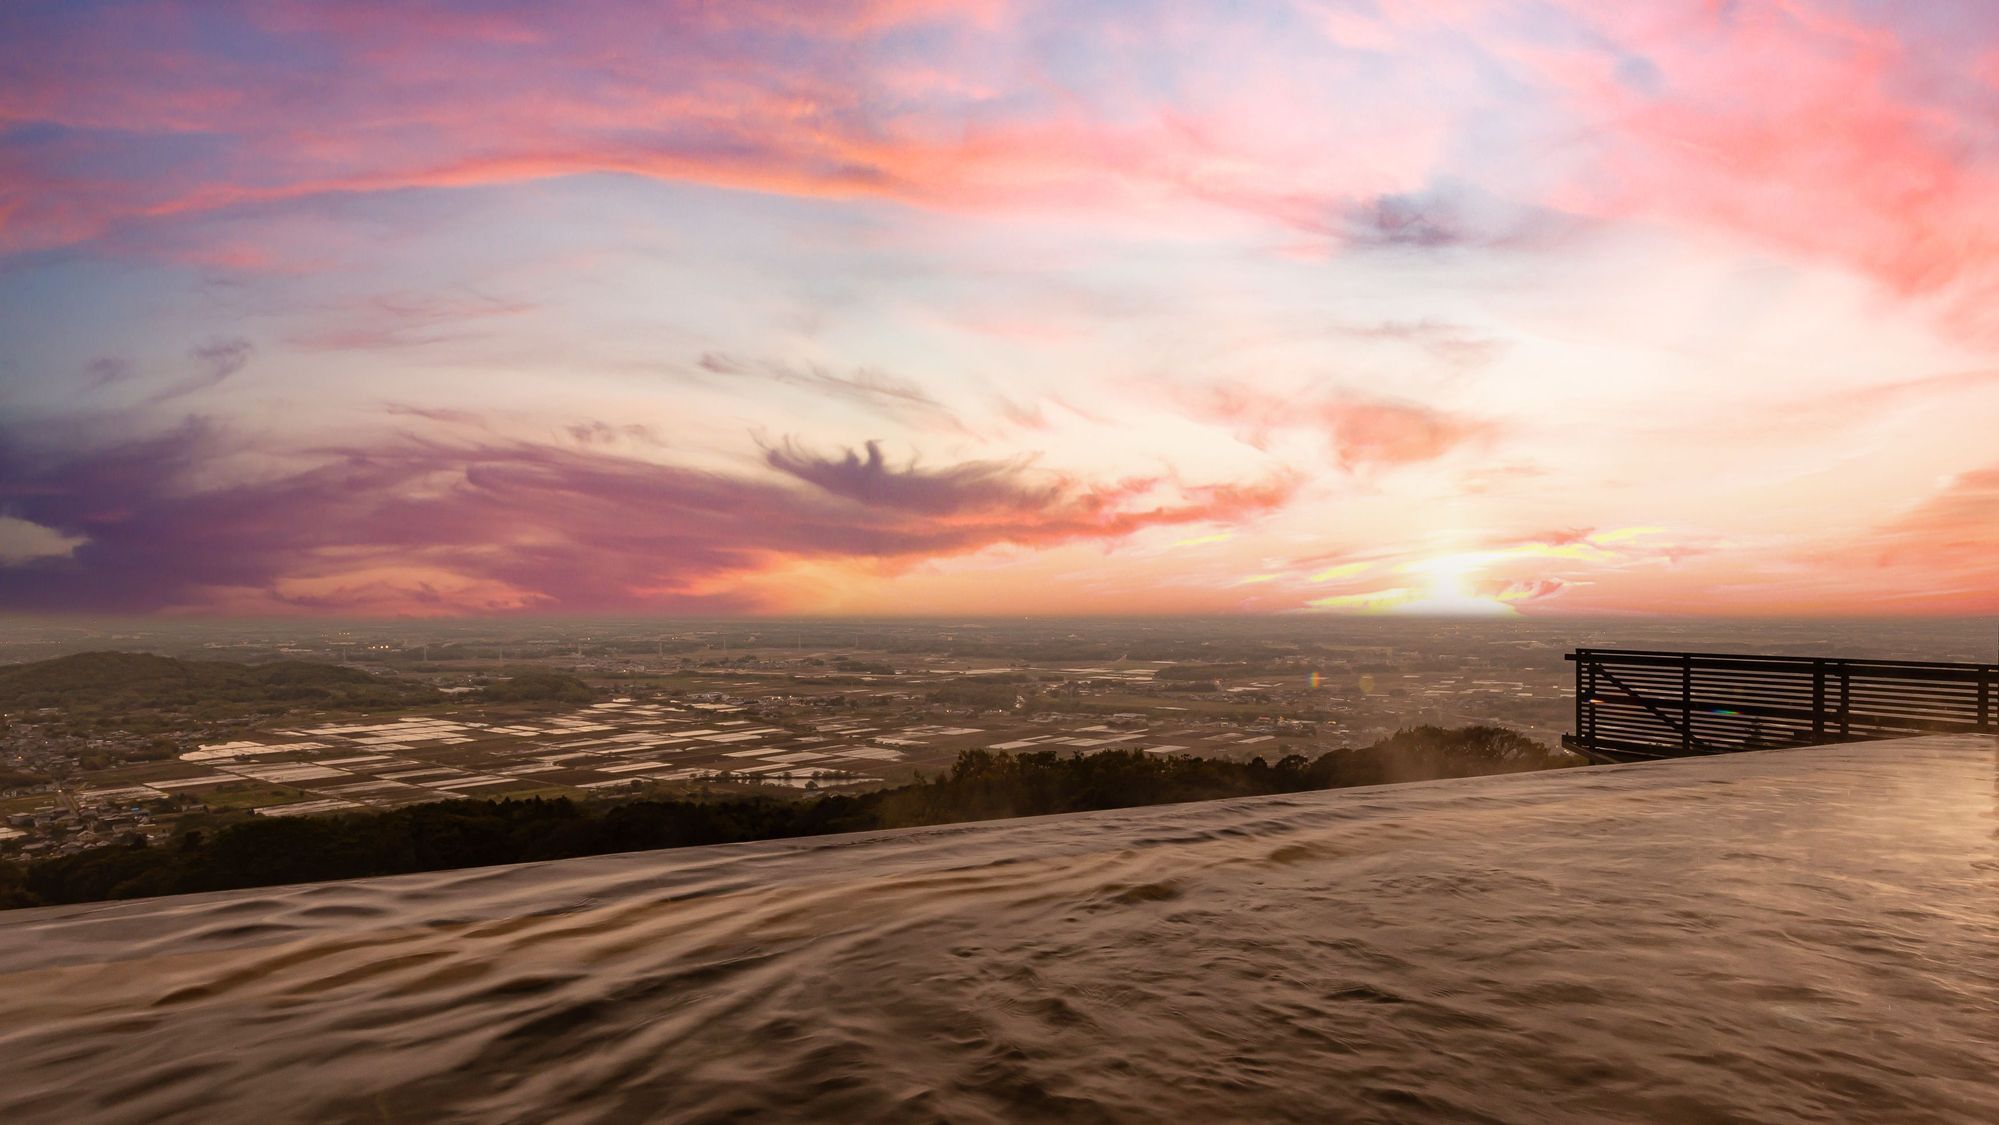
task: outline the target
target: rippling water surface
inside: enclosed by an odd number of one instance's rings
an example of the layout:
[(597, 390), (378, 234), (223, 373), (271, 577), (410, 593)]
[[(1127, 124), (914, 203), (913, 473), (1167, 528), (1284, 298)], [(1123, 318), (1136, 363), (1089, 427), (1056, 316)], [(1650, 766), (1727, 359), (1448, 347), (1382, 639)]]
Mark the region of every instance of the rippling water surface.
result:
[(778, 843), (700, 849), (0, 915), (0, 1121), (861, 1119), (880, 1120), (1912, 1120), (1992, 1121), (1999, 1110), (1999, 776), (1992, 739), (1940, 738)]

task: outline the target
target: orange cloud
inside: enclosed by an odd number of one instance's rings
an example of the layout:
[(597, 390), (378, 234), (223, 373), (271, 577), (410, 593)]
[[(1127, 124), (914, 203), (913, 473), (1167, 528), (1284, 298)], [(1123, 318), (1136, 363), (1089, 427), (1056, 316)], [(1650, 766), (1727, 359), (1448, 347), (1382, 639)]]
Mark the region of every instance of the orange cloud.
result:
[(1320, 397), (1288, 398), (1239, 385), (1219, 385), (1183, 397), (1203, 419), (1237, 428), (1246, 442), (1263, 448), (1277, 431), (1314, 430), (1324, 435), (1334, 460), (1344, 469), (1400, 466), (1435, 460), (1470, 442), (1491, 435), (1494, 424), (1419, 403), (1336, 392)]
[(1815, 561), (1826, 567), (1855, 568), (1893, 592), (1897, 599), (1945, 604), (1964, 612), (1985, 612), (1999, 609), (1999, 464), (1955, 475), (1927, 499), (1849, 546), (1850, 554), (1818, 557)]

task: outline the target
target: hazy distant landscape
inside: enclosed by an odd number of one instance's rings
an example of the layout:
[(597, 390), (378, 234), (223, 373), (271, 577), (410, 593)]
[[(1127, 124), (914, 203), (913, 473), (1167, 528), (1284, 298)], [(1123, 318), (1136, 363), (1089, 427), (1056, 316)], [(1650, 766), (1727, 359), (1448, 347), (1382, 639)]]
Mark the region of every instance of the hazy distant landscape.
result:
[[(1596, 645), (1961, 659), (1978, 656), (1981, 621), (1606, 622), (1272, 619), (1118, 619), (1065, 621), (838, 621), (430, 623), (15, 623), (0, 675), (0, 856), (14, 905), (372, 874), (581, 854), (1578, 765), (1557, 743), (1574, 710), (1569, 648)], [(319, 835), (270, 823), (300, 816), (338, 819)], [(381, 838), (446, 840), (383, 849)], [(1093, 777), (1059, 763), (1098, 759)], [(1040, 779), (994, 781), (1023, 767)]]

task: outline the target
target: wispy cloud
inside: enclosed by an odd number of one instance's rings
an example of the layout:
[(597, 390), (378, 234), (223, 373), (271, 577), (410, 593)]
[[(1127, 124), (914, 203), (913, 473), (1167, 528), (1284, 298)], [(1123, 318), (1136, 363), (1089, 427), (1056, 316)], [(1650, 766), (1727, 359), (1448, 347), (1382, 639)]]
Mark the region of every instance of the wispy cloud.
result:
[(960, 431), (964, 428), (953, 412), (914, 382), (864, 367), (846, 375), (813, 364), (801, 367), (773, 361), (751, 361), (716, 352), (703, 353), (695, 365), (701, 370), (715, 375), (760, 379), (853, 402), (884, 412)]
[(188, 356), (195, 366), (195, 373), (174, 380), (160, 387), (144, 400), (146, 406), (157, 406), (188, 395), (213, 388), (247, 367), (256, 349), (249, 340), (241, 338), (213, 339), (192, 349)]
[(452, 295), (413, 293), (384, 294), (331, 309), (312, 328), (295, 333), (290, 343), (312, 350), (382, 350), (421, 347), (471, 337), (490, 321), (522, 315), (534, 309), (530, 303), (475, 294)]

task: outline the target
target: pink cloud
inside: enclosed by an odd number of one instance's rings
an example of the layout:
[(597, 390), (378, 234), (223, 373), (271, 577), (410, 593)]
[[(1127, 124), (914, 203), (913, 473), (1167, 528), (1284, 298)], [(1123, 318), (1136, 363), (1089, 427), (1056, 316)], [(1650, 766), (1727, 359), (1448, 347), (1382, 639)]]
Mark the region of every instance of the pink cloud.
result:
[[(55, 126), (58, 131), (0, 152), (0, 252), (42, 248), (101, 238), (127, 225), (328, 194), (505, 184), (585, 173), (616, 173), (815, 198), (881, 198), (946, 210), (1063, 206), (1105, 213), (1156, 206), (1162, 197), (1203, 200), (1325, 234), (1379, 194), (1420, 188), (1442, 143), (1440, 117), (1351, 118), (1338, 125), (1273, 109), (1297, 100), (1299, 76), (1203, 78), (1183, 105), (1121, 106), (1137, 76), (1121, 74), (1096, 89), (1064, 88), (1013, 31), (1014, 5), (921, 3), (670, 5), (644, 20), (622, 5), (570, 4), (558, 22), (445, 6), (395, 14), (372, 4), (247, 6), (233, 18), (266, 38), (251, 48), (204, 39), (203, 29), (232, 17), (165, 2), (44, 22), (0, 57), (16, 77), (0, 95), (0, 121)], [(918, 29), (933, 38), (934, 54), (916, 60), (883, 40)], [(1125, 37), (1129, 26), (1111, 21), (1066, 29), (1084, 38)], [(1189, 57), (1203, 48), (1199, 29), (1179, 29), (1168, 49)], [(903, 78), (914, 61), (932, 76), (911, 89)]]
[(1373, 400), (1336, 399), (1321, 406), (1318, 413), (1328, 427), (1340, 463), (1348, 469), (1363, 465), (1402, 465), (1437, 459), (1487, 430), (1487, 425), (1420, 404)]
[[(1596, 50), (1516, 52), (1566, 93), (1578, 118), (1598, 123), (1576, 173), (1552, 199), (1557, 206), (1609, 217), (1654, 217), (1729, 230), (1757, 244), (1854, 268), (1901, 296), (1949, 295), (1949, 316), (1959, 332), (1999, 341), (1999, 209), (1999, 151), (1994, 98), (1966, 99), (1944, 76), (1956, 60), (1945, 43), (1905, 38), (1894, 29), (1848, 17), (1837, 3), (1740, 3), (1710, 17), (1649, 6), (1589, 6), (1578, 9), (1608, 39), (1645, 62), (1654, 80), (1636, 85), (1626, 77), (1618, 55)], [(1989, 42), (1999, 26), (1962, 29)]]
[[(1861, 270), (1903, 296), (1955, 292), (1950, 312), (1964, 332), (1992, 334), (1999, 259), (1991, 26), (1964, 15), (1938, 33), (1864, 22), (1830, 0), (1700, 6), (1568, 4), (1561, 34), (1507, 6), (1394, 2), (1373, 11), (1307, 4), (1301, 21), (1326, 33), (1324, 45), (1287, 40), (1266, 25), (1174, 10), (1145, 25), (1003, 3), (665, 4), (643, 19), (621, 4), (573, 3), (559, 22), (477, 7), (286, 3), (203, 9), (161, 1), (26, 22), (1, 55), (0, 123), (36, 126), (0, 148), (0, 252), (102, 239), (123, 226), (329, 193), (463, 187), (605, 172), (819, 198), (880, 198), (948, 210), (1062, 206), (1115, 217), (1177, 200), (1250, 215), (1331, 244), (1411, 249), (1532, 242), (1552, 234), (1546, 206), (1608, 219), (1653, 218), (1718, 227), (1784, 251)], [(1399, 55), (1506, 63), (1520, 148), (1476, 155), (1486, 90), (1461, 77), (1417, 81)], [(1059, 32), (1108, 60), (1141, 46), (1173, 80), (1171, 96), (1148, 89), (1150, 74), (1122, 64), (1099, 67), (1088, 83), (1058, 81), (1034, 45)], [(1436, 184), (1490, 173), (1499, 194), (1466, 211)], [(1551, 191), (1503, 166), (1558, 151)], [(232, 21), (264, 38), (250, 46), (204, 34)], [(219, 264), (256, 268), (252, 247), (209, 254)], [(1208, 65), (1221, 50), (1256, 54), (1257, 68)], [(1361, 73), (1381, 86), (1325, 84)], [(921, 32), (920, 54), (894, 39)]]
[(1491, 423), (1419, 403), (1337, 392), (1321, 397), (1288, 398), (1250, 389), (1243, 385), (1225, 385), (1189, 397), (1192, 408), (1205, 419), (1237, 428), (1245, 441), (1262, 448), (1276, 432), (1304, 429), (1323, 433), (1334, 460), (1344, 469), (1400, 466), (1435, 460), (1494, 431)]

